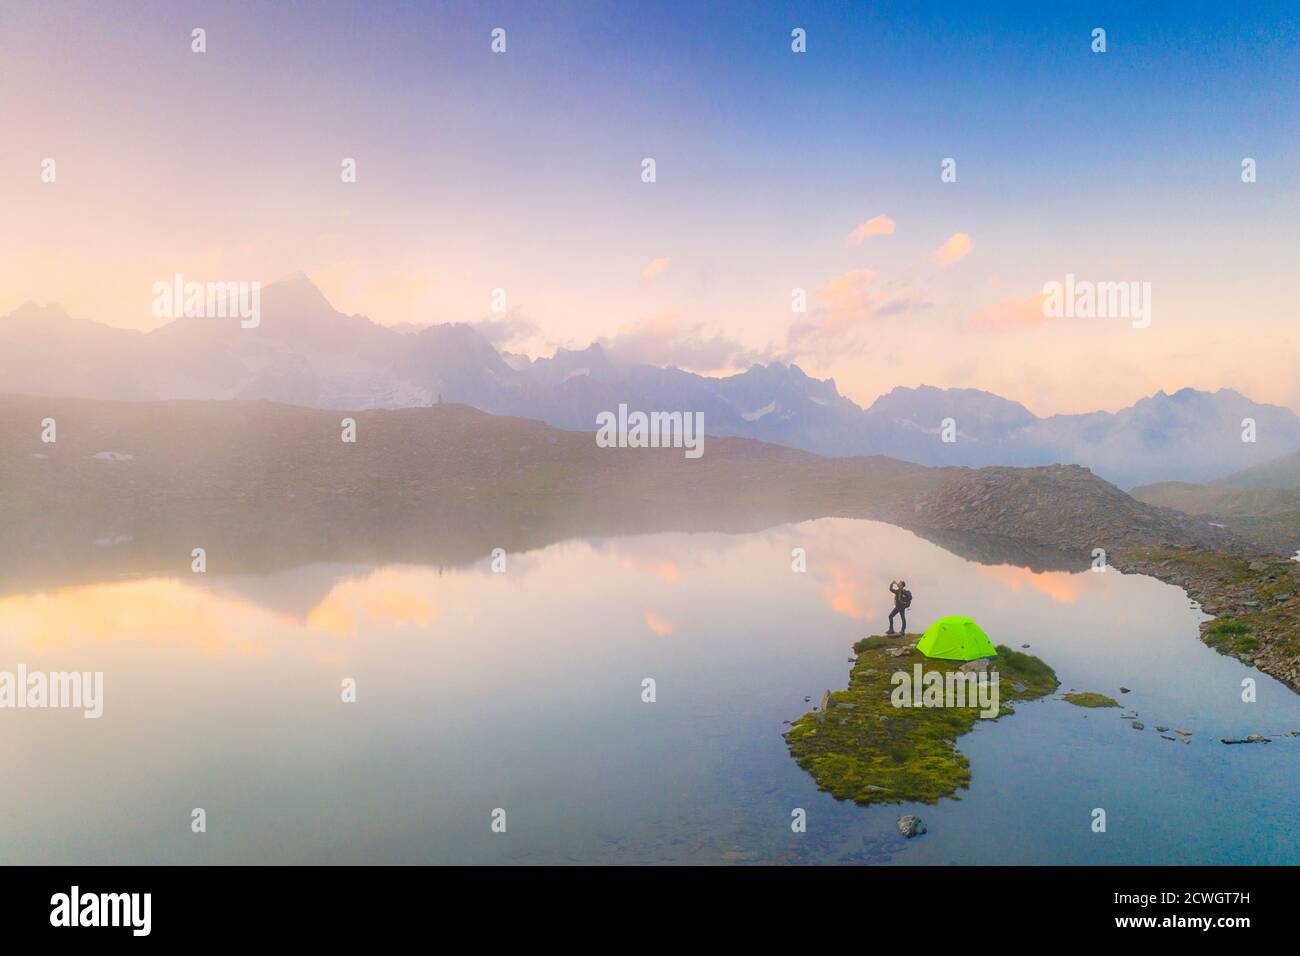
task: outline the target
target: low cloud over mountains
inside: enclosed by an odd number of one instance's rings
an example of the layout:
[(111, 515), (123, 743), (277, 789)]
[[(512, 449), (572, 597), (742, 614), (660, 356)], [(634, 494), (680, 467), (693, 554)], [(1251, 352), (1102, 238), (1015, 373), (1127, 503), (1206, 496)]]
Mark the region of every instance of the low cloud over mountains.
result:
[[(310, 282), (303, 277), (263, 288), (260, 327), (243, 330), (236, 319), (182, 318), (147, 334), (69, 317), (56, 306), (25, 305), (0, 321), (0, 391), (107, 399), (265, 399), (314, 407), (351, 410), (458, 402), (496, 413), (530, 417), (563, 428), (594, 431), (596, 415), (624, 403), (634, 408), (703, 412), (707, 434), (750, 437), (835, 456), (883, 454), (924, 464), (999, 465), (1081, 464), (1121, 486), (1168, 480), (1207, 481), (1300, 449), (1300, 418), (1287, 408), (1257, 403), (1232, 390), (1159, 392), (1119, 411), (1037, 417), (1018, 403), (977, 389), (895, 388), (864, 409), (839, 393), (833, 380), (813, 380), (794, 364), (755, 364), (743, 373), (713, 378), (653, 364), (655, 331), (531, 361), (497, 349), (503, 328), (455, 324), (395, 329), (337, 312)], [(945, 419), (952, 419), (956, 442), (941, 440)], [(1255, 441), (1243, 441), (1243, 420), (1253, 420)]]

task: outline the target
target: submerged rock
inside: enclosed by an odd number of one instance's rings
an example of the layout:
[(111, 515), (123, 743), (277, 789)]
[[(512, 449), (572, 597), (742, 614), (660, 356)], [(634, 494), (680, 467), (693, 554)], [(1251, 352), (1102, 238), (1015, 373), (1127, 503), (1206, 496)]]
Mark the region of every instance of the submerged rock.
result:
[(1265, 743), (1271, 742), (1267, 737), (1256, 735), (1250, 735), (1244, 738), (1221, 738), (1223, 744)]
[(898, 822), (898, 828), (901, 834), (909, 839), (921, 834), (927, 833), (928, 829), (922, 819), (917, 816), (908, 814), (901, 817)]
[(1136, 730), (1145, 730), (1144, 724), (1135, 720), (1131, 722), (1131, 727)]

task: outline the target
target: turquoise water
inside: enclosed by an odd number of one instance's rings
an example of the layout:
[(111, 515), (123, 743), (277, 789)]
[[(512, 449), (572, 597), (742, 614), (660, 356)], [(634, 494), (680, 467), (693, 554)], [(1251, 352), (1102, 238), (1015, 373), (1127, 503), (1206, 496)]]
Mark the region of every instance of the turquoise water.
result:
[[(1300, 737), (1278, 736), (1266, 745), (1224, 746), (1219, 737), (1300, 731), (1300, 697), (1270, 678), (1199, 644), (1199, 613), (1179, 590), (1151, 579), (1108, 572), (1044, 572), (967, 561), (902, 529), (837, 518), (742, 535), (668, 534), (560, 544), (468, 568), (310, 566), (265, 576), (139, 580), (0, 597), (0, 670), (103, 670), (105, 716), (90, 721), (71, 711), (1, 711), (0, 856), (7, 862), (74, 863), (228, 862), (663, 863), (1300, 863)], [(1070, 688), (1103, 692), (1136, 709), (1147, 729), (1137, 732), (1114, 710), (1083, 710), (1053, 698), (1022, 705), (1005, 720), (982, 722), (958, 744), (972, 761), (972, 786), (935, 806), (860, 807), (823, 795), (788, 755), (781, 731), (827, 689), (846, 685), (850, 643), (884, 628), (890, 580), (902, 576), (914, 592), (913, 630), (946, 613), (970, 614), (1001, 644), (1030, 644)], [(909, 811), (924, 817), (930, 833), (910, 842), (897, 835), (895, 820)], [(1192, 730), (1189, 744), (1160, 739), (1156, 724)], [(192, 809), (206, 811), (207, 833), (191, 833)], [(807, 551), (807, 573), (790, 570), (794, 547)], [(795, 807), (807, 812), (807, 833), (790, 831)], [(1093, 808), (1106, 810), (1107, 832), (1092, 832)], [(340, 699), (343, 679), (356, 681), (356, 702)], [(1256, 703), (1241, 700), (1245, 677), (1256, 681)], [(656, 702), (642, 702), (645, 678), (655, 680)], [(505, 810), (505, 833), (491, 830), (496, 809)]]

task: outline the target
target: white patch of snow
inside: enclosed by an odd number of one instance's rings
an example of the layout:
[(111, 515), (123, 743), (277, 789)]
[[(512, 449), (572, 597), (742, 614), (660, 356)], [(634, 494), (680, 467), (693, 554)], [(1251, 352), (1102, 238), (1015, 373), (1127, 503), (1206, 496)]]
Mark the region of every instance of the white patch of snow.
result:
[(115, 451), (102, 451), (91, 456), (96, 460), (116, 462), (133, 460), (133, 456), (129, 454)]
[(575, 377), (590, 376), (591, 370), (588, 366), (570, 371), (562, 381), (567, 381)]
[(741, 412), (741, 417), (748, 422), (752, 422), (757, 421), (776, 410), (776, 401), (774, 400), (767, 405), (753, 412)]

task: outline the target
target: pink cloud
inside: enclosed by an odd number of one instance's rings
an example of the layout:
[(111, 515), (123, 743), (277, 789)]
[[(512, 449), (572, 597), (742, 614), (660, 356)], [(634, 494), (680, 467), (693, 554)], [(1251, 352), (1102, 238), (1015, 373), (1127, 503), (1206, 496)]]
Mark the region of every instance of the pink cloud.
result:
[(1010, 328), (1037, 325), (1046, 321), (1043, 306), (1046, 297), (1043, 293), (1021, 300), (1014, 296), (1010, 296), (982, 309), (975, 313), (974, 322), (998, 328)]
[(668, 271), (671, 265), (671, 258), (667, 257), (660, 257), (653, 260), (644, 267), (642, 274), (642, 279), (648, 281), (655, 277)]
[(847, 240), (852, 243), (859, 243), (868, 238), (885, 235), (890, 235), (894, 233), (896, 224), (895, 220), (883, 214), (874, 217), (860, 224), (848, 235)]
[(654, 633), (659, 636), (670, 636), (673, 632), (673, 626), (670, 622), (647, 610), (645, 613), (645, 622), (648, 628)]
[(702, 326), (687, 324), (678, 313), (667, 313), (645, 318), (618, 332), (613, 339), (598, 340), (617, 361), (631, 364), (674, 365), (680, 368), (703, 372), (743, 367), (753, 360), (753, 353), (738, 341), (708, 330)]
[(864, 267), (829, 278), (816, 295), (818, 306), (806, 317), (794, 322), (788, 330), (784, 349), (770, 349), (771, 359), (789, 362), (803, 356), (833, 351), (840, 355), (861, 347), (856, 334), (872, 319), (889, 319), (916, 314), (930, 308), (931, 304), (909, 280), (881, 280), (875, 271)]
[(935, 264), (942, 268), (955, 263), (970, 253), (972, 245), (969, 235), (964, 233), (955, 233), (938, 248), (933, 255), (933, 260)]

